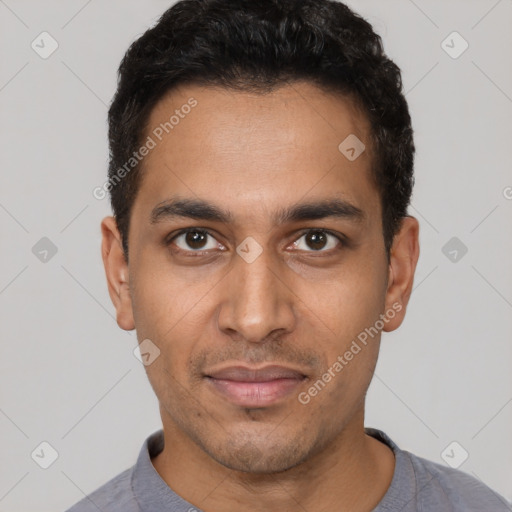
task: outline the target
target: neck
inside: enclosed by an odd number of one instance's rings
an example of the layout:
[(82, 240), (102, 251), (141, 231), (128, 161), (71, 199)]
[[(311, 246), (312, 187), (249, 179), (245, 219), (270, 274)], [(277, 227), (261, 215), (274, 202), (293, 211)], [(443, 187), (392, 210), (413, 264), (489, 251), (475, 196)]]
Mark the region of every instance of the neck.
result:
[(393, 476), (395, 461), (392, 450), (386, 445), (365, 434), (363, 422), (364, 413), (362, 411), (334, 440), (305, 462), (283, 472), (271, 474), (256, 474), (234, 471), (216, 462), (172, 423), (164, 422), (165, 447), (161, 453), (152, 459), (155, 469), (172, 490), (189, 502), (207, 512), (221, 510), (225, 512), (265, 512), (269, 510), (289, 511), (303, 509), (312, 512), (330, 509), (355, 512), (369, 512), (379, 503), (389, 487)]

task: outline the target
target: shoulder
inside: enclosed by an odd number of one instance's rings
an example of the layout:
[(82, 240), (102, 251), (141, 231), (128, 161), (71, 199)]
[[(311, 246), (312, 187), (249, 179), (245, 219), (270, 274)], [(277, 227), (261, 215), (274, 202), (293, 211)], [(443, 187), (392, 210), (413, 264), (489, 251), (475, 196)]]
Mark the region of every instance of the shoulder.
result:
[(131, 481), (132, 472), (133, 468), (129, 468), (116, 476), (94, 491), (86, 496), (65, 512), (98, 512), (99, 509), (103, 512), (139, 512), (139, 507), (132, 490)]
[(394, 512), (398, 510), (405, 512), (429, 512), (433, 511), (454, 512), (512, 512), (512, 505), (497, 493), (476, 478), (462, 471), (425, 459), (398, 447), (396, 443), (383, 431), (372, 428), (366, 428), (366, 433), (386, 444), (391, 448), (395, 455), (396, 464), (392, 482), (385, 495), (373, 512)]
[(481, 511), (506, 512), (512, 511), (511, 505), (507, 503), (505, 499), (476, 478), (460, 470), (451, 468), (428, 460), (405, 451), (403, 453), (408, 457), (414, 470), (419, 508), (421, 510), (431, 510), (442, 505), (446, 511), (461, 512)]

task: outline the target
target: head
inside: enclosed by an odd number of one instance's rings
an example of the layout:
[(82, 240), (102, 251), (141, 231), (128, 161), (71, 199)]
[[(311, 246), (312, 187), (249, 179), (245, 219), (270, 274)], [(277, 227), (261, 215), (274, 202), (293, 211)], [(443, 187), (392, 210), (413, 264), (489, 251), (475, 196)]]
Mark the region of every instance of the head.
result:
[[(411, 124), (398, 67), (385, 56), (380, 39), (369, 24), (341, 3), (325, 0), (183, 0), (167, 11), (155, 26), (131, 45), (120, 66), (118, 89), (109, 112), (110, 165), (109, 186), (114, 216), (103, 220), (103, 259), (119, 325), (124, 329), (137, 329), (138, 341), (148, 340), (161, 354), (145, 368), (160, 403), (163, 422), (218, 463), (244, 472), (273, 472), (290, 468), (313, 457), (341, 434), (362, 425), (365, 395), (377, 361), (381, 332), (395, 330), (403, 321), (418, 257), (418, 223), (406, 213), (413, 186), (413, 144)], [(270, 365), (283, 367), (289, 372), (279, 385), (248, 390), (245, 399), (232, 389), (233, 367), (257, 370)]]

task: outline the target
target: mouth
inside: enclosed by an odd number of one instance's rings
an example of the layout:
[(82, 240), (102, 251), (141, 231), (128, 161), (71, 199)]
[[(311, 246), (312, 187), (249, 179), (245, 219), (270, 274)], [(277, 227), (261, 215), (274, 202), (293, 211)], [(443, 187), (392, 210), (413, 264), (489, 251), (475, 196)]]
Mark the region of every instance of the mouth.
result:
[(233, 404), (241, 407), (260, 408), (269, 406), (281, 401), (297, 390), (307, 377), (299, 371), (281, 366), (271, 365), (260, 368), (252, 368), (244, 366), (231, 366), (209, 372), (205, 375), (206, 380), (215, 392)]

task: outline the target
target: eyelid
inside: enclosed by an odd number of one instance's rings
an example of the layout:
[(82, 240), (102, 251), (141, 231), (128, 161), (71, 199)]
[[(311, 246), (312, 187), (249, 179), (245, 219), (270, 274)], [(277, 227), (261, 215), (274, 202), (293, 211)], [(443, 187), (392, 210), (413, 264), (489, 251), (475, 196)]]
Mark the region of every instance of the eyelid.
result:
[[(292, 244), (298, 242), (303, 236), (312, 232), (320, 232), (331, 236), (337, 239), (341, 246), (344, 247), (348, 246), (348, 240), (343, 234), (335, 232), (325, 228), (312, 228), (304, 228), (293, 241)], [(184, 228), (175, 233), (173, 233), (165, 238), (164, 243), (165, 246), (169, 246), (177, 237), (190, 232), (199, 232), (207, 235), (213, 238), (219, 244), (223, 245), (209, 229), (197, 227), (190, 227), (188, 228)], [(177, 247), (176, 250), (181, 252), (199, 255), (210, 252), (212, 249), (200, 250), (187, 250)], [(334, 250), (339, 250), (339, 247), (326, 250), (317, 250), (303, 251), (305, 252), (314, 254), (317, 253), (329, 253)]]
[[(313, 228), (305, 228), (299, 235), (291, 244), (295, 243), (303, 237), (303, 236), (312, 232), (319, 232), (336, 238), (342, 247), (348, 246), (348, 240), (343, 234), (335, 232), (325, 228)], [(326, 250), (316, 250), (303, 251), (312, 254), (320, 254), (325, 253), (327, 254), (340, 249), (339, 245), (338, 247)]]
[[(216, 237), (209, 229), (197, 227), (191, 227), (187, 228), (184, 228), (178, 231), (167, 236), (164, 240), (164, 245), (167, 246), (171, 245), (175, 239), (182, 235), (187, 234), (190, 232), (196, 232), (204, 234), (214, 239), (218, 244), (223, 245), (222, 243), (218, 241)], [(176, 247), (176, 251), (197, 255), (200, 255), (205, 253), (209, 253), (212, 249), (201, 250), (203, 249), (193, 250), (187, 250)]]

